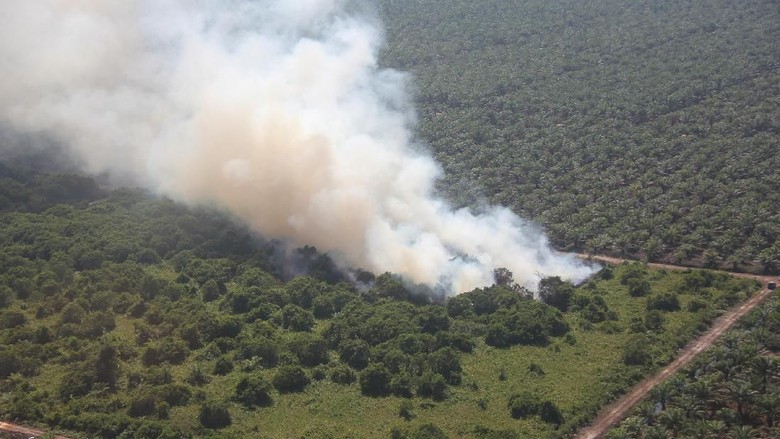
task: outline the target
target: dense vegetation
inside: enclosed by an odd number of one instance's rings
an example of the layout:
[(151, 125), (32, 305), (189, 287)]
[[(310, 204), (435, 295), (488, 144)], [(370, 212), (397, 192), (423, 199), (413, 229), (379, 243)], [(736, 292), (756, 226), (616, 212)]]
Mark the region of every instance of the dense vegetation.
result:
[(604, 252), (694, 265), (775, 272), (780, 268), (780, 80), (777, 42), (780, 38), (780, 10), (774, 0), (713, 0), (630, 2), (619, 0), (523, 0), (445, 1), (389, 0), (381, 2), (388, 43), (382, 57), (385, 65), (412, 72), (420, 118), (419, 136), (430, 145), (447, 174), (444, 190), (464, 204), (476, 203), (484, 196), (544, 225), (556, 244), (562, 248)]
[[(287, 251), (277, 243), (264, 242), (216, 211), (189, 208), (133, 190), (102, 191), (92, 179), (71, 175), (36, 174), (1, 165), (0, 191), (7, 195), (0, 222), (0, 418), (50, 426), (99, 437), (262, 436), (393, 435), (397, 437), (429, 437), (433, 434), (502, 437), (562, 435), (590, 419), (598, 408), (648, 372), (669, 360), (676, 350), (725, 308), (745, 298), (757, 285), (705, 270), (682, 273), (653, 272), (638, 264), (603, 270), (595, 280), (577, 288), (554, 277), (540, 283), (539, 300), (514, 283), (510, 271), (497, 270), (498, 284), (465, 293), (445, 301), (408, 286), (391, 274), (351, 273), (356, 280), (348, 284), (327, 256), (310, 247)], [(292, 266), (302, 276), (292, 277), (282, 269)]]
[(717, 437), (737, 438), (780, 437), (780, 361), (777, 356), (780, 351), (780, 295), (775, 294), (773, 298), (748, 315), (715, 346), (683, 371), (653, 390), (649, 399), (641, 404), (633, 414), (608, 434), (608, 438), (645, 438), (692, 437), (696, 438)]
[[(69, 431), (75, 437), (169, 438), (180, 437), (560, 437), (589, 421), (599, 408), (662, 364), (725, 309), (758, 289), (752, 282), (709, 271), (665, 272), (632, 263), (603, 271), (580, 287), (549, 277), (540, 284), (538, 302), (503, 269), (496, 272), (497, 284), (445, 300), (403, 283), (391, 273), (342, 272), (314, 248), (289, 249), (256, 236), (220, 212), (187, 207), (131, 189), (107, 190), (85, 176), (36, 173), (0, 163), (0, 418)], [(780, 83), (777, 42), (780, 38), (780, 10), (772, 0), (670, 2), (498, 0), (380, 0), (380, 14), (388, 32), (381, 63), (413, 73), (419, 137), (430, 146), (446, 172), (441, 189), (460, 205), (478, 205), (485, 197), (544, 225), (556, 246), (710, 267), (776, 272), (780, 267)], [(666, 385), (611, 434), (616, 437), (770, 437), (777, 432), (777, 300), (749, 317), (718, 346)]]

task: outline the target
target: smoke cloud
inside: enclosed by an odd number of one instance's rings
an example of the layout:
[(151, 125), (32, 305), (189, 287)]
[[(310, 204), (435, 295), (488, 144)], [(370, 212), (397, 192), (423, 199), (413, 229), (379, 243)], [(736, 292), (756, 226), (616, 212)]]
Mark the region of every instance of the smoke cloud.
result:
[(339, 263), (402, 274), (411, 280), (456, 293), (493, 283), (493, 268), (508, 267), (519, 283), (534, 290), (541, 275), (557, 275), (574, 281), (587, 277), (593, 268), (552, 250), (542, 233), (503, 207), (485, 207), (479, 214), (465, 209), (455, 210), (434, 195), (434, 185), (442, 171), (411, 137), (414, 113), (406, 92), (408, 77), (400, 72), (378, 67), (376, 54), (383, 37), (376, 19), (361, 6), (342, 0), (40, 0), (0, 2), (0, 121), (21, 132), (42, 133), (63, 143), (85, 172), (110, 175), (115, 181), (135, 183), (185, 203), (214, 205), (229, 211), (267, 237), (287, 237), (298, 245), (311, 244), (331, 254)]

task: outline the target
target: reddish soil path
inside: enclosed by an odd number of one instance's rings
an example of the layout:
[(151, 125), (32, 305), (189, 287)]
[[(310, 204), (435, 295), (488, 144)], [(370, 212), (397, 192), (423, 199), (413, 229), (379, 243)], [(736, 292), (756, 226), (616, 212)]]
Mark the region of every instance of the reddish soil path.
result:
[[(0, 434), (5, 435), (2, 437), (19, 438), (19, 439), (38, 438), (43, 436), (47, 433), (40, 430), (24, 427), (19, 425), (2, 422), (0, 422)], [(69, 439), (63, 436), (55, 435), (54, 439)]]
[[(759, 280), (763, 283), (763, 288), (760, 293), (753, 296), (745, 302), (733, 308), (716, 320), (708, 331), (691, 342), (681, 350), (677, 358), (671, 363), (654, 375), (642, 381), (629, 392), (615, 402), (604, 408), (591, 425), (580, 430), (576, 435), (576, 439), (598, 439), (612, 426), (624, 419), (631, 409), (637, 404), (642, 401), (651, 389), (664, 381), (690, 362), (709, 347), (727, 330), (742, 317), (773, 293), (766, 288), (767, 282), (777, 279), (772, 276), (763, 276), (740, 273), (728, 273), (734, 276)], [(611, 264), (619, 264), (625, 261), (617, 258), (587, 255), (578, 255), (581, 257)], [(677, 270), (685, 270), (690, 268), (663, 264), (648, 263), (649, 267)]]

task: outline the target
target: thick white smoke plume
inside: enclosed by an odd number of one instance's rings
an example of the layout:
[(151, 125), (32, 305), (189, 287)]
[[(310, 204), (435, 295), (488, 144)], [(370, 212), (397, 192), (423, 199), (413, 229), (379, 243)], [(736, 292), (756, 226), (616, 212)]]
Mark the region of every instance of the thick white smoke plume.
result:
[(228, 210), (268, 237), (290, 237), (297, 245), (310, 244), (330, 253), (343, 264), (361, 266), (378, 272), (391, 271), (454, 293), (493, 283), (493, 268), (508, 267), (520, 284), (534, 289), (541, 275), (556, 275), (575, 280), (588, 276), (593, 269), (551, 250), (545, 237), (505, 208), (492, 207), (477, 215), (465, 210), (455, 210), (433, 195), (433, 186), (441, 171), (434, 161), (415, 147), (409, 133), (414, 116), (405, 91), (405, 75), (377, 66), (376, 53), (382, 37), (377, 24), (353, 4), (339, 0), (7, 0), (0, 3), (0, 121), (19, 131), (43, 133), (64, 143), (88, 173), (107, 173), (119, 181), (134, 182), (183, 202), (215, 205)]

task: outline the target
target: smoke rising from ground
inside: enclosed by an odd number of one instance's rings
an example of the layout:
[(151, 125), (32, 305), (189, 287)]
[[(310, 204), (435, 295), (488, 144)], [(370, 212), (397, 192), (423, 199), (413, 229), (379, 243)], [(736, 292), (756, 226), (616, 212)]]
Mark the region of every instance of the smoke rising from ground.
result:
[(574, 280), (585, 278), (593, 270), (571, 257), (554, 253), (543, 234), (503, 207), (486, 207), (479, 214), (455, 209), (432, 194), (441, 168), (410, 139), (414, 115), (406, 91), (407, 76), (377, 66), (376, 54), (382, 37), (375, 20), (344, 0), (219, 1), (215, 0), (40, 0), (0, 2), (0, 121), (22, 132), (43, 133), (62, 142), (87, 173), (108, 173), (115, 181), (139, 184), (183, 202), (214, 205), (229, 211), (268, 237), (290, 237), (297, 245), (312, 244), (346, 265), (358, 265), (377, 272), (390, 271), (454, 293), (493, 283), (493, 268), (508, 267), (519, 284), (535, 289), (540, 275), (555, 275)]

